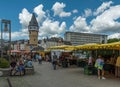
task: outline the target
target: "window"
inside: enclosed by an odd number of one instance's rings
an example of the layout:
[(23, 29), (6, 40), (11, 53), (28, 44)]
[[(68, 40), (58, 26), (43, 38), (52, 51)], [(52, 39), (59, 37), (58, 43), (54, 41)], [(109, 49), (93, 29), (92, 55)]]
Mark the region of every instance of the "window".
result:
[(31, 25), (29, 28), (30, 29), (32, 29)]
[(34, 27), (34, 29), (37, 29), (37, 27)]

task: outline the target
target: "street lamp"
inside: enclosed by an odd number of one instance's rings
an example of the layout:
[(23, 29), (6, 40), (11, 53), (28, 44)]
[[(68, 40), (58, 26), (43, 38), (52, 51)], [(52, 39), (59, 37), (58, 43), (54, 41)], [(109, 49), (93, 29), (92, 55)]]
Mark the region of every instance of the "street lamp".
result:
[[(1, 22), (1, 59), (3, 56), (3, 33), (5, 32), (9, 32), (9, 45), (8, 46), (10, 51), (9, 52), (9, 60), (10, 62), (11, 49), (11, 21), (9, 20), (2, 19)], [(4, 25), (4, 26), (3, 27), (3, 25)]]

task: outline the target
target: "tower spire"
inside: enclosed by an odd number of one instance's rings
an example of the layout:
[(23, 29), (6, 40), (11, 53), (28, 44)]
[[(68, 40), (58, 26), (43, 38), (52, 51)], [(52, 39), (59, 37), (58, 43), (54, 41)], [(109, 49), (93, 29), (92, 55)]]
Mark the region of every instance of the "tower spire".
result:
[(36, 19), (35, 14), (33, 12), (32, 17), (30, 21), (28, 26), (28, 30), (34, 30), (39, 31), (39, 28), (38, 23)]
[(29, 22), (29, 26), (38, 26), (38, 22), (37, 22), (34, 12), (32, 15), (31, 21)]

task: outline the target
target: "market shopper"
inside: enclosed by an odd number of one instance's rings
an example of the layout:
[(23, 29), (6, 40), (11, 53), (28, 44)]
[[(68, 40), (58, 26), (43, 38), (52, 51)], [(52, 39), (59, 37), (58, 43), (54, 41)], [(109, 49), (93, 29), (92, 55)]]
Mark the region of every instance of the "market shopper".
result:
[(40, 54), (38, 54), (38, 60), (39, 64), (42, 64), (42, 58)]
[(50, 61), (49, 60), (49, 56), (47, 54), (45, 57), (46, 62)]
[(56, 70), (57, 60), (57, 55), (54, 53), (52, 61), (53, 69)]
[(95, 67), (97, 68), (98, 72), (98, 79), (105, 79), (104, 74), (104, 66), (103, 68), (104, 64), (104, 61), (101, 55), (99, 55), (95, 63)]
[(93, 63), (93, 57), (91, 55), (88, 60), (88, 65), (91, 65), (92, 67)]
[(116, 77), (120, 77), (120, 56), (118, 56), (116, 62), (115, 71), (115, 75)]
[(24, 63), (22, 59), (21, 58), (18, 62), (17, 66), (16, 71), (14, 74), (15, 76), (17, 72), (19, 72), (21, 77), (21, 75), (25, 75), (25, 72)]
[(113, 54), (110, 59), (109, 63), (110, 67), (110, 72), (109, 70), (110, 74), (115, 74), (115, 70), (116, 58), (114, 54)]
[(15, 60), (16, 59), (13, 59), (10, 64), (11, 69), (10, 74), (11, 76), (12, 74), (15, 69), (17, 64)]
[(26, 60), (24, 62), (24, 67), (29, 67), (29, 68), (33, 67), (32, 60), (30, 56), (28, 56)]

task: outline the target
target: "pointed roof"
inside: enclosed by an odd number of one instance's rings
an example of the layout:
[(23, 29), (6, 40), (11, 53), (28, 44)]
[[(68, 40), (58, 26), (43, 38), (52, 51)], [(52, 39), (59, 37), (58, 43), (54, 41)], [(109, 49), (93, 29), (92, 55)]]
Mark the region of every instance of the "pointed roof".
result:
[(41, 46), (40, 46), (33, 48), (32, 51), (44, 51), (44, 48)]
[(38, 22), (37, 21), (34, 13), (33, 12), (32, 17), (29, 23), (29, 26), (38, 26)]

